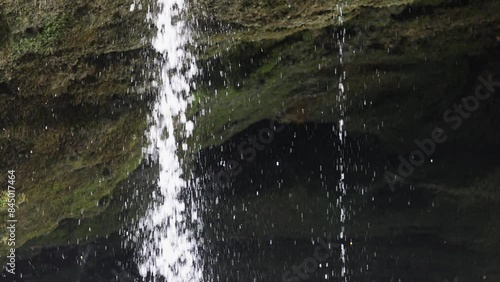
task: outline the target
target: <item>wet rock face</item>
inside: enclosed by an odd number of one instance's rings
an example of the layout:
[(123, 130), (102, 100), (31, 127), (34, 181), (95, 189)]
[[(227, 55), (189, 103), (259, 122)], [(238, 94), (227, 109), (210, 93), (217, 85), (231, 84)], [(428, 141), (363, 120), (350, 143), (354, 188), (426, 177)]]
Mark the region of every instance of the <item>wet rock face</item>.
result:
[[(437, 156), (437, 165), (427, 164), (419, 168), (415, 183), (406, 183), (391, 191), (384, 182), (383, 174), (389, 163), (383, 144), (374, 136), (351, 133), (345, 140), (345, 168), (348, 191), (346, 196), (348, 220), (345, 227), (348, 244), (349, 266), (353, 270), (370, 264), (370, 270), (350, 274), (362, 281), (389, 280), (393, 277), (441, 282), (455, 278), (473, 280), (484, 272), (493, 280), (500, 276), (497, 269), (498, 259), (494, 252), (500, 245), (498, 233), (500, 227), (498, 193), (485, 186), (495, 184), (499, 172), (490, 172), (495, 161), (488, 153), (474, 152), (474, 159), (451, 146)], [(288, 124), (267, 143), (258, 138), (260, 132), (269, 126), (269, 121), (263, 121), (248, 128), (221, 145), (202, 151), (198, 163), (203, 164), (200, 177), (207, 177), (201, 187), (208, 228), (204, 234), (208, 252), (207, 260), (214, 268), (209, 270), (227, 277), (257, 277), (274, 281), (279, 280), (282, 274), (315, 253), (310, 241), (319, 239), (340, 244), (339, 210), (335, 203), (340, 195), (338, 189), (338, 133), (334, 129), (336, 124), (318, 123)], [(327, 263), (339, 267), (339, 250), (335, 249)], [(324, 268), (308, 274), (318, 280), (328, 273)], [(463, 182), (472, 175), (480, 176), (482, 184)], [(229, 178), (216, 179), (221, 171), (229, 174)], [(255, 153), (247, 154), (249, 142), (253, 144)], [(209, 260), (218, 253), (217, 262)], [(481, 268), (472, 262), (481, 260)]]
[[(82, 102), (103, 103), (117, 97), (124, 97), (130, 92), (137, 92), (144, 85), (134, 85), (130, 80), (143, 81), (138, 74), (143, 65), (142, 54), (146, 47), (144, 43), (150, 32), (148, 25), (144, 22), (146, 10), (129, 11), (131, 6), (118, 2), (52, 1), (40, 2), (36, 8), (29, 2), (6, 1), (3, 6), (3, 19), (11, 29), (11, 42), (2, 49), (0, 81), (7, 86), (18, 97), (26, 97), (49, 100), (55, 97), (69, 96), (77, 103)], [(2, 92), (2, 100), (11, 101), (5, 97)]]
[[(145, 57), (152, 53), (147, 43), (152, 30), (145, 21), (146, 9), (130, 10), (130, 4), (118, 1), (41, 1), (33, 2), (3, 1), (0, 16), (0, 36), (2, 44), (0, 51), (0, 150), (2, 157), (1, 170), (15, 169), (17, 174), (19, 217), (17, 248), (26, 242), (54, 231), (61, 222), (74, 219), (94, 217), (106, 211), (113, 191), (119, 183), (127, 178), (140, 164), (143, 131), (146, 127), (147, 101), (150, 90), (145, 76), (141, 73), (145, 65)], [(64, 233), (64, 228), (52, 236), (67, 242), (62, 237), (70, 238), (74, 229)], [(5, 231), (1, 231), (0, 254), (5, 252)], [(36, 248), (48, 244), (51, 238), (37, 244)], [(115, 230), (102, 231), (96, 230), (99, 235), (105, 235)], [(7, 216), (2, 210), (0, 217), (4, 220)], [(3, 202), (5, 192), (0, 191)], [(5, 182), (5, 174), (0, 179)], [(106, 226), (115, 226), (109, 222)]]
[[(379, 135), (390, 148), (407, 149), (399, 140), (402, 135), (410, 140), (425, 133), (443, 120), (442, 114), (457, 101), (473, 92), (478, 75), (499, 72), (493, 63), (498, 56), (498, 43), (496, 39), (499, 30), (498, 3), (494, 1), (483, 1), (479, 3), (468, 3), (461, 1), (395, 1), (373, 4), (362, 1), (349, 1), (344, 8), (345, 37), (343, 67), (339, 63), (339, 23), (331, 17), (339, 13), (330, 3), (314, 1), (310, 3), (270, 3), (236, 2), (232, 5), (225, 5), (219, 1), (201, 1), (196, 23), (203, 31), (198, 39), (206, 47), (200, 56), (214, 59), (201, 60), (200, 65), (205, 75), (198, 91), (192, 113), (200, 124), (199, 140), (204, 145), (217, 144), (261, 119), (276, 118), (285, 122), (335, 122), (338, 118), (338, 77), (341, 70), (346, 72), (347, 114), (346, 122), (350, 130), (369, 132)], [(498, 103), (495, 98), (484, 103), (490, 108)], [(498, 138), (490, 136), (489, 142), (493, 144)], [(216, 31), (214, 26), (225, 30), (225, 34)], [(462, 137), (471, 135), (465, 130)], [(408, 131), (408, 127), (419, 128)]]

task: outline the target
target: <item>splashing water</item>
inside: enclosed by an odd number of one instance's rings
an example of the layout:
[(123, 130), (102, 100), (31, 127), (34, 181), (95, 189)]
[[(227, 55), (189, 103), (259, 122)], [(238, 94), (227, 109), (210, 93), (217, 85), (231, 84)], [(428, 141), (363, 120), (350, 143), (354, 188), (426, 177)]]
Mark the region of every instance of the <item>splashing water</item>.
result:
[(181, 142), (190, 135), (194, 126), (193, 121), (187, 121), (185, 112), (190, 100), (189, 96), (192, 80), (197, 71), (194, 58), (184, 47), (191, 41), (191, 35), (187, 27), (186, 22), (182, 20), (182, 14), (186, 8), (183, 0), (158, 0), (159, 12), (155, 15), (149, 14), (149, 18), (156, 25), (158, 32), (153, 41), (154, 48), (163, 55), (163, 62), (159, 63), (161, 77), (158, 82), (159, 93), (150, 118), (152, 125), (148, 130), (149, 144), (148, 153), (156, 157), (160, 167), (158, 183), (160, 195), (156, 195), (155, 205), (148, 210), (146, 214), (139, 222), (136, 236), (140, 239), (138, 243), (139, 247), (138, 261), (140, 274), (144, 277), (151, 275), (155, 281), (159, 277), (169, 282), (180, 281), (201, 281), (202, 271), (198, 250), (198, 243), (194, 237), (195, 232), (188, 227), (188, 213), (185, 200), (181, 198), (187, 187), (181, 176), (182, 172), (179, 148), (187, 149), (187, 145)]

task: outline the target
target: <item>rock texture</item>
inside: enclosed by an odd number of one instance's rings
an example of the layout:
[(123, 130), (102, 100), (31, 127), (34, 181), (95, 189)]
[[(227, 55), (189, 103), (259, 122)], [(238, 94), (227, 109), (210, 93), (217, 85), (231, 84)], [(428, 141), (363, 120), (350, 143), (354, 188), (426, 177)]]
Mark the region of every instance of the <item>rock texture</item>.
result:
[[(142, 73), (147, 55), (151, 53), (147, 44), (151, 31), (145, 21), (147, 8), (130, 12), (130, 4), (122, 1), (1, 1), (0, 26), (1, 49), (0, 66), (0, 136), (1, 171), (16, 169), (17, 215), (18, 220), (16, 246), (20, 248), (26, 241), (51, 233), (63, 220), (89, 218), (106, 211), (113, 189), (140, 165), (143, 131), (146, 127), (147, 76)], [(3, 222), (7, 216), (5, 207), (7, 194), (1, 190), (2, 208), (0, 214)], [(5, 253), (7, 234), (2, 228), (0, 248), (1, 253)], [(6, 184), (6, 175), (1, 175), (0, 180)]]
[[(198, 25), (205, 31), (199, 35), (203, 48), (200, 57), (208, 58), (200, 63), (210, 84), (202, 84), (196, 97), (202, 106), (195, 104), (192, 115), (198, 118), (201, 144), (217, 144), (261, 119), (277, 118), (285, 122), (335, 122), (339, 117), (337, 97), (339, 73), (346, 72), (347, 108), (347, 126), (352, 131), (364, 131), (377, 134), (392, 148), (400, 137), (420, 136), (442, 121), (442, 113), (455, 102), (473, 92), (478, 74), (499, 73), (495, 61), (498, 57), (498, 43), (496, 39), (500, 26), (497, 12), (500, 8), (497, 1), (443, 1), (365, 1), (347, 1), (343, 8), (344, 18), (343, 28), (339, 28), (337, 7), (330, 1), (279, 1), (267, 2), (237, 1), (231, 5), (217, 1), (199, 1)], [(343, 46), (344, 67), (339, 64), (339, 33), (343, 29), (346, 34)], [(482, 117), (491, 126), (498, 127), (498, 117)], [(492, 98), (485, 107), (493, 108), (498, 102)], [(492, 145), (497, 139), (490, 136)]]

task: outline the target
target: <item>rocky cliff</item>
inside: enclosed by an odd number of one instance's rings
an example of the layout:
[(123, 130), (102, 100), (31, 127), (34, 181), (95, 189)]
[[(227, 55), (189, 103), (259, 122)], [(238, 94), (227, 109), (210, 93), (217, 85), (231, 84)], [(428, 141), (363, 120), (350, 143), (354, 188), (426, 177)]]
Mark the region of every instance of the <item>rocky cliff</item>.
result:
[[(197, 55), (200, 73), (189, 115), (198, 124), (191, 143), (205, 150), (219, 150), (218, 146), (228, 146), (266, 120), (274, 119), (291, 126), (321, 124), (332, 129), (339, 119), (338, 80), (341, 71), (346, 75), (346, 123), (349, 134), (370, 137), (369, 145), (380, 149), (381, 167), (396, 168), (398, 154), (407, 154), (414, 149), (414, 138), (427, 138), (436, 126), (446, 127), (442, 114), (476, 89), (478, 75), (499, 74), (500, 2), (493, 0), (471, 1), (452, 0), (378, 1), (359, 0), (346, 2), (343, 8), (344, 23), (339, 27), (339, 7), (333, 1), (306, 1), (200, 0), (190, 2), (190, 12), (186, 14), (195, 33), (195, 41), (190, 50)], [(64, 232), (67, 220), (99, 216), (106, 210), (114, 188), (139, 166), (146, 122), (147, 101), (154, 90), (149, 87), (150, 75), (147, 67), (155, 56), (148, 44), (152, 29), (145, 20), (149, 2), (136, 3), (134, 11), (128, 1), (69, 1), (61, 0), (26, 2), (2, 0), (0, 16), (0, 140), (1, 170), (16, 169), (18, 190), (19, 246), (30, 240), (37, 246), (46, 245), (41, 236), (82, 237), (80, 232), (70, 231)], [(500, 99), (494, 96), (483, 103), (460, 129), (451, 133), (446, 149), (440, 151), (438, 165), (429, 163), (406, 181), (404, 187), (417, 186), (434, 195), (444, 195), (444, 205), (459, 206), (468, 211), (474, 211), (463, 226), (447, 225), (442, 235), (457, 242), (471, 240), (478, 249), (498, 244), (498, 220), (492, 215), (488, 232), (468, 233), (466, 239), (452, 237), (459, 228), (482, 228), (472, 224), (479, 218), (499, 212), (479, 209), (486, 198), (496, 203), (499, 198), (498, 186), (499, 164), (494, 158), (499, 138), (500, 115), (496, 109)], [(442, 222), (429, 222), (414, 210), (401, 213), (397, 221), (390, 215), (381, 220), (377, 235), (389, 234), (394, 228), (413, 230), (406, 220), (410, 216), (415, 223), (438, 232)], [(290, 189), (314, 203), (315, 195), (304, 177)], [(252, 200), (254, 212), (273, 212), (259, 210), (258, 205), (267, 205), (242, 192), (236, 202)], [(305, 235), (292, 228), (275, 228), (275, 235), (292, 237)], [(457, 153), (467, 160), (467, 152), (476, 157), (472, 163), (456, 162)], [(387, 193), (383, 179), (377, 178), (377, 193)], [(310, 222), (316, 230), (321, 230), (324, 222), (320, 220)], [(234, 237), (246, 237), (250, 231), (242, 230), (234, 232)], [(279, 193), (273, 196), (285, 201), (290, 194)], [(343, 66), (339, 62), (340, 41), (343, 49)], [(6, 175), (0, 175), (0, 181), (6, 183)], [(112, 232), (104, 229), (99, 235)], [(329, 203), (319, 203), (317, 209)]]

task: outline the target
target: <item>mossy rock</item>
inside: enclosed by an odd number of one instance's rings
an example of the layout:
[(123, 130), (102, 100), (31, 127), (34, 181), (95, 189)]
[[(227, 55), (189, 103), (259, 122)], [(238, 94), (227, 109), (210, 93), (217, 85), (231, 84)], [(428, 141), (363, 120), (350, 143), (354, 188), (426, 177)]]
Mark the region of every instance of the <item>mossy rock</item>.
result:
[[(193, 141), (202, 147), (219, 144), (258, 121), (272, 118), (287, 122), (336, 122), (340, 117), (338, 98), (338, 85), (340, 73), (345, 71), (346, 77), (344, 83), (347, 95), (345, 119), (348, 130), (376, 134), (387, 143), (387, 148), (401, 148), (400, 136), (422, 134), (440, 120), (436, 112), (445, 110), (443, 101), (450, 101), (466, 94), (472, 78), (490, 69), (487, 63), (482, 70), (477, 68), (478, 63), (493, 55), (498, 45), (496, 38), (500, 26), (499, 5), (496, 1), (482, 1), (478, 3), (467, 3), (460, 1), (391, 1), (374, 4), (362, 1), (349, 1), (344, 8), (345, 41), (342, 45), (343, 53), (343, 66), (339, 57), (340, 26), (331, 18), (335, 11), (330, 3), (317, 2), (296, 4), (288, 13), (312, 13), (302, 28), (295, 25), (296, 18), (274, 14), (276, 9), (283, 9), (284, 3), (267, 4), (250, 2), (250, 7), (262, 5), (262, 15), (252, 17), (242, 1), (232, 6), (224, 5), (219, 1), (207, 1), (199, 4), (212, 13), (200, 13), (209, 32), (200, 33), (197, 39), (204, 48), (201, 47), (199, 67), (204, 74), (199, 81), (190, 115), (199, 125)], [(428, 127), (416, 133), (406, 129), (426, 122)], [(229, 27), (226, 33), (210, 32), (210, 26)], [(328, 19), (314, 21), (325, 14), (329, 15)]]
[[(147, 122), (145, 112), (139, 109), (106, 119), (98, 119), (75, 124), (63, 124), (39, 129), (34, 126), (26, 125), (8, 129), (0, 138), (9, 140), (7, 144), (24, 144), (24, 154), (15, 157), (16, 161), (7, 165), (16, 170), (17, 179), (16, 186), (18, 191), (17, 200), (18, 205), (16, 216), (19, 222), (17, 229), (16, 246), (20, 247), (27, 241), (47, 234), (54, 230), (60, 222), (66, 219), (96, 216), (106, 210), (109, 201), (105, 201), (121, 181), (125, 180), (139, 165), (142, 158), (142, 134)], [(8, 151), (13, 146), (6, 146), (1, 148)], [(3, 253), (6, 246), (4, 241), (1, 245)], [(21, 202), (21, 192), (25, 200)], [(2, 231), (2, 239), (7, 234)], [(6, 219), (5, 213), (1, 218)]]

